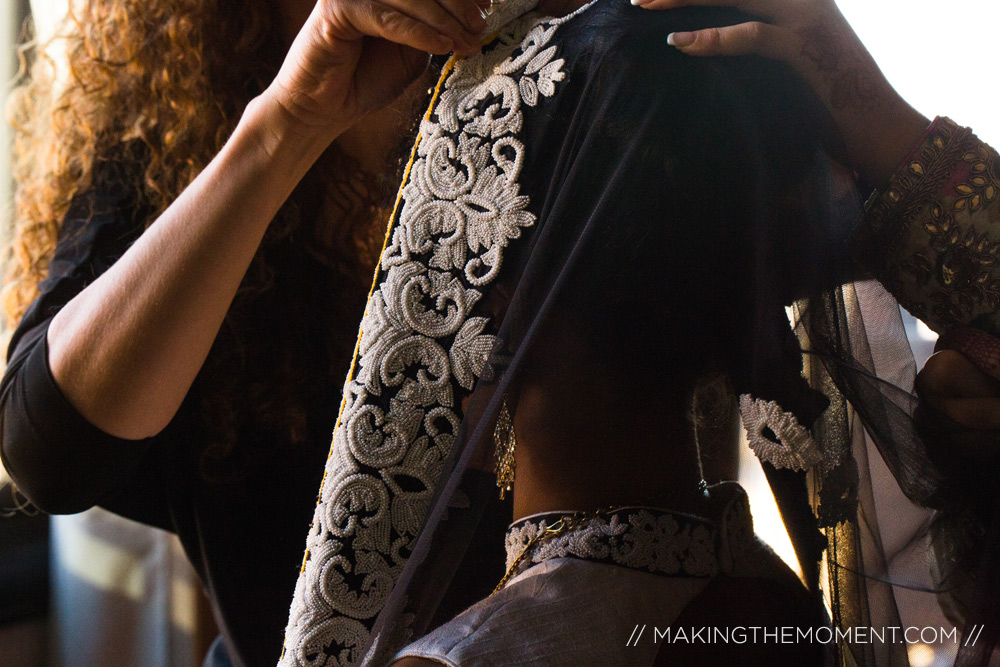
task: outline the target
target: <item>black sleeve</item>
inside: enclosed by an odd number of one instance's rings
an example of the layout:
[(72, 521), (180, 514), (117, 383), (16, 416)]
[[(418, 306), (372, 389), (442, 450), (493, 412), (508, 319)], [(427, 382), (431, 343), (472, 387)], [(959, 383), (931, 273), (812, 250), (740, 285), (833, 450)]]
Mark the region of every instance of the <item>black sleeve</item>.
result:
[[(87, 421), (68, 401), (54, 381), (48, 361), (47, 332), (51, 320), (65, 304), (114, 263), (141, 234), (148, 211), (135, 194), (137, 165), (111, 160), (96, 164), (92, 188), (73, 199), (62, 228), (46, 279), (40, 285), (40, 295), (29, 307), (9, 343), (6, 370), (0, 382), (0, 458), (21, 492), (39, 508), (53, 514), (75, 513), (99, 504), (134, 508), (125, 514), (161, 526), (165, 524), (162, 511), (155, 506), (161, 493), (149, 483), (155, 476), (147, 468), (155, 438), (139, 441), (125, 440), (109, 435)], [(141, 479), (142, 492), (127, 500), (120, 496), (139, 485)]]

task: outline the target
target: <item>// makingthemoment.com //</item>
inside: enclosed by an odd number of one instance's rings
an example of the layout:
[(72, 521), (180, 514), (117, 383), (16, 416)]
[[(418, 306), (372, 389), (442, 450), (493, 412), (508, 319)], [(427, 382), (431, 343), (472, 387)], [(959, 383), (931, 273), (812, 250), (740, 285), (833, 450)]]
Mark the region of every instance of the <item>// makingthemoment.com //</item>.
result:
[(976, 625), (963, 637), (958, 629), (932, 626), (892, 626), (880, 628), (864, 627), (837, 628), (824, 626), (806, 628), (793, 626), (742, 626), (660, 627), (637, 624), (626, 642), (626, 646), (639, 646), (641, 642), (677, 644), (751, 644), (766, 643), (779, 644), (812, 643), (827, 644), (845, 642), (850, 644), (867, 643), (901, 643), (912, 644), (961, 643), (974, 646), (985, 626)]

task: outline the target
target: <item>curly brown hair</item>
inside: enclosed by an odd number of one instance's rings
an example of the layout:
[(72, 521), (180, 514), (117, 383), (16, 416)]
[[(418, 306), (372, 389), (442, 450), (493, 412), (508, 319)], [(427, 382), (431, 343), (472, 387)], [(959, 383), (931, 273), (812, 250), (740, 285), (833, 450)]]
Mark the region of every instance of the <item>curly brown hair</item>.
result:
[[(148, 226), (212, 159), (230, 134), (249, 101), (270, 83), (284, 54), (272, 0), (76, 0), (56, 36), (45, 45), (29, 41), (22, 50), (23, 81), (12, 96), (10, 116), (16, 132), (13, 167), (16, 184), (13, 243), (8, 258), (4, 304), (9, 323), (16, 323), (38, 294), (71, 201), (93, 186), (95, 164), (121, 152), (122, 145), (139, 145), (142, 162), (135, 194), (153, 214), (143, 221)], [(363, 308), (363, 285), (374, 265), (378, 233), (371, 223), (382, 184), (365, 178), (335, 151), (306, 177), (270, 226), (195, 385), (205, 440), (200, 446), (202, 469), (209, 478), (238, 478), (261, 453), (280, 443), (302, 443), (310, 431), (314, 398), (327, 393), (349, 355), (356, 317), (336, 317), (351, 308)], [(334, 236), (318, 243), (318, 221), (331, 202), (341, 210)], [(66, 59), (50, 57), (53, 48), (65, 49)], [(60, 73), (57, 60), (68, 66)]]

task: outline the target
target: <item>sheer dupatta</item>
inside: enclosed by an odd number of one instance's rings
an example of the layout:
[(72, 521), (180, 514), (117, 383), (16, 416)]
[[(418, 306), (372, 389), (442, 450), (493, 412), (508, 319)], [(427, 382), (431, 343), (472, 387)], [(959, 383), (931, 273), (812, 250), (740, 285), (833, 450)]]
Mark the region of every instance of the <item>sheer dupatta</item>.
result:
[[(811, 588), (819, 594), (820, 562), (826, 553), (836, 623), (864, 624), (896, 620), (892, 591), (878, 582), (890, 577), (870, 491), (865, 434), (848, 405), (854, 405), (891, 460), (899, 438), (908, 438), (911, 392), (876, 378), (870, 322), (896, 307), (887, 299), (869, 319), (858, 318), (857, 288), (842, 286), (855, 272), (848, 245), (862, 210), (857, 195), (835, 175), (820, 138), (822, 113), (790, 73), (771, 62), (692, 60), (665, 47), (666, 33), (740, 19), (735, 13), (697, 10), (655, 14), (601, 0), (559, 20), (524, 14), (533, 3), (509, 0), (492, 19), (498, 32), (476, 57), (446, 63), (406, 170), (361, 330), (290, 616), (281, 665), (387, 664), (397, 650), (489, 593), (503, 575), (503, 535), (512, 507), (497, 497), (493, 432), (503, 401), (516, 405), (523, 388), (600, 398), (601, 411), (571, 409), (556, 418), (609, 424), (661, 419), (654, 406), (682, 404), (702, 376), (722, 373), (740, 396), (753, 441), (784, 469), (765, 465)], [(858, 664), (902, 664), (906, 651), (897, 644), (855, 656)], [(887, 325), (885, 349), (905, 363), (903, 332)], [(686, 460), (683, 445), (663, 440), (663, 460)], [(629, 461), (629, 442), (608, 438), (608, 446)], [(785, 307), (797, 306), (793, 327)], [(607, 475), (639, 474), (623, 467)], [(570, 386), (553, 378), (579, 378)]]

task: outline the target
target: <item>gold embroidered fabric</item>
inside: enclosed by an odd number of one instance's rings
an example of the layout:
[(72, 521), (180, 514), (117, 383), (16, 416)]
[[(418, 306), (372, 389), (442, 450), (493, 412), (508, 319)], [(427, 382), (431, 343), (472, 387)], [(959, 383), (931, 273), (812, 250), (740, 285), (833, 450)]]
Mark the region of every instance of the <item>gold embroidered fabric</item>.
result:
[(869, 204), (868, 214), (859, 237), (860, 254), (867, 266), (904, 307), (939, 333), (954, 326), (971, 325), (995, 335), (1000, 334), (1000, 319), (997, 314), (1000, 295), (1000, 155), (970, 131), (941, 116), (934, 121), (920, 147)]

